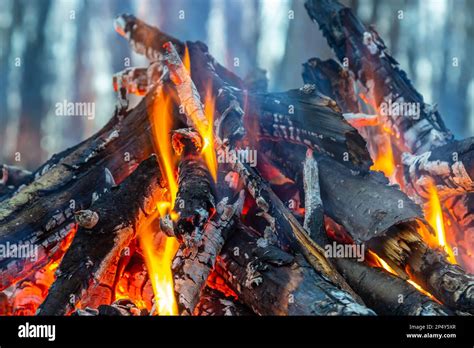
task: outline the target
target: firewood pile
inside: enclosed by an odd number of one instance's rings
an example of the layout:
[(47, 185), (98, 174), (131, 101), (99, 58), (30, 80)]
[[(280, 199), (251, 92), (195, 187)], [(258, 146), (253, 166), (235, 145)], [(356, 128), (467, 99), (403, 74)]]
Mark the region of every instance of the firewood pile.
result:
[[(309, 15), (318, 25), (339, 61), (314, 58), (303, 64), (302, 88), (273, 94), (265, 90), (266, 78), (262, 73), (242, 79), (217, 62), (202, 42), (183, 42), (129, 14), (117, 17), (114, 29), (129, 42), (133, 50), (149, 59), (149, 67), (128, 68), (112, 77), (118, 100), (111, 120), (93, 136), (51, 158), (33, 173), (3, 164), (0, 173), (0, 245), (32, 248), (35, 257), (0, 257), (0, 313), (4, 315), (432, 315), (474, 314), (473, 237), (474, 139), (454, 140), (435, 107), (425, 103), (373, 28), (365, 26), (349, 9), (332, 0), (308, 0), (305, 5)], [(140, 96), (140, 102), (132, 108), (129, 101), (132, 94)], [(404, 113), (392, 114), (406, 102)]]

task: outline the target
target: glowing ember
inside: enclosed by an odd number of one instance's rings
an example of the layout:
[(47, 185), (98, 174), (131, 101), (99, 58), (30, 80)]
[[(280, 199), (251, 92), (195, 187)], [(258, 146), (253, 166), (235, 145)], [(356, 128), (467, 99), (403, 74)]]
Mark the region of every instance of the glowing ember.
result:
[(436, 231), (437, 242), (438, 246), (442, 247), (448, 255), (448, 260), (452, 263), (456, 264), (456, 260), (452, 250), (447, 243), (446, 238), (444, 222), (442, 209), (440, 201), (438, 195), (436, 187), (433, 183), (428, 186), (429, 200), (425, 206), (425, 215), (427, 220), (432, 227)]
[(177, 315), (178, 311), (174, 292), (173, 279), (171, 268), (172, 261), (179, 245), (175, 238), (171, 237), (163, 237), (158, 248), (154, 242), (154, 232), (149, 228), (145, 228), (140, 233), (140, 241), (144, 256), (148, 272), (152, 285), (155, 298), (155, 306), (159, 315)]

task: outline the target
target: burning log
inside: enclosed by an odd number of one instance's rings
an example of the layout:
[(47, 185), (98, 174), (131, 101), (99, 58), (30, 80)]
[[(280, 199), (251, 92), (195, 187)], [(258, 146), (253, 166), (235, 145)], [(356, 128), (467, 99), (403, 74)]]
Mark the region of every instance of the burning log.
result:
[(333, 101), (318, 94), (313, 87), (306, 85), (302, 88), (281, 93), (276, 93), (248, 96), (249, 104), (255, 107), (249, 107), (249, 117), (259, 118), (260, 137), (278, 141), (282, 139), (288, 142), (309, 146), (319, 153), (327, 155), (345, 164), (352, 164), (358, 168), (368, 170), (372, 163), (366, 148), (366, 143), (356, 130), (346, 122)]
[[(181, 91), (183, 104), (187, 110), (188, 118), (203, 119), (193, 96), (196, 90), (188, 87), (187, 78), (178, 55), (184, 56), (186, 46), (189, 56), (191, 71), (191, 77), (202, 97), (211, 85), (215, 101), (216, 109), (221, 116), (216, 119), (217, 134), (223, 141), (240, 139), (243, 135), (243, 112), (239, 105), (248, 95), (242, 90), (243, 82), (216, 62), (203, 43), (183, 43), (142, 22), (132, 16), (124, 15), (117, 19), (119, 30), (130, 42), (137, 53), (145, 54), (151, 61), (162, 59), (169, 68), (176, 85), (185, 86)], [(307, 144), (344, 162), (352, 162), (357, 165), (368, 169), (372, 163), (365, 147), (365, 142), (355, 129), (346, 123), (340, 115), (321, 100), (311, 95), (312, 91), (296, 91), (278, 94), (267, 94), (250, 96), (248, 117), (259, 125), (263, 136), (303, 144)], [(152, 39), (145, 39), (144, 32)], [(316, 113), (319, 117), (312, 117)], [(196, 121), (192, 121), (194, 128)]]
[(239, 199), (233, 204), (227, 204), (227, 199), (225, 199), (218, 204), (216, 214), (206, 223), (201, 240), (190, 246), (183, 246), (176, 255), (172, 265), (175, 283), (175, 291), (178, 295), (178, 304), (181, 313), (188, 315), (193, 314), (198, 303), (209, 275), (215, 264), (217, 257), (221, 251), (225, 241), (234, 228), (241, 211), (243, 202), (243, 195), (241, 194)]
[(212, 212), (215, 208), (215, 200), (213, 190), (211, 183), (212, 179), (204, 161), (200, 158), (200, 154), (202, 147), (202, 142), (200, 136), (195, 132), (188, 130), (178, 130), (173, 133), (172, 141), (173, 147), (177, 153), (181, 158), (178, 168), (178, 190), (174, 209), (179, 215), (175, 230), (179, 238), (183, 240), (188, 245), (199, 242), (202, 237), (204, 225), (208, 220)]
[(93, 201), (116, 181), (120, 183), (139, 163), (153, 152), (151, 129), (149, 122), (148, 108), (155, 98), (155, 94), (151, 94), (140, 102), (136, 108), (124, 114), (116, 113), (108, 123), (97, 133), (81, 143), (54, 156), (33, 173), (35, 179), (10, 198), (0, 203), (0, 244), (5, 245), (9, 243), (29, 243), (39, 247), (39, 257), (33, 264), (24, 260), (5, 259), (0, 262), (0, 269), (2, 276), (0, 283), (0, 290), (29, 275), (35, 269), (42, 267), (48, 263), (58, 244), (72, 229), (75, 211), (88, 208)]
[(328, 158), (320, 157), (318, 161), (320, 176), (321, 194), (325, 213), (346, 229), (356, 242), (363, 243), (375, 237), (385, 234), (392, 227), (407, 222), (425, 222), (421, 208), (408, 198), (401, 190), (389, 185), (384, 177), (373, 172), (365, 175), (356, 175), (342, 165)]
[(387, 51), (384, 42), (373, 28), (367, 28), (350, 10), (334, 0), (307, 0), (305, 6), (309, 15), (313, 21), (318, 22), (320, 28), (339, 60), (348, 62), (349, 68), (373, 96), (377, 109), (381, 109), (382, 103), (395, 104), (402, 102), (418, 106), (419, 112), (412, 115), (403, 115), (403, 117), (392, 117), (388, 112), (384, 120), (400, 137), (397, 144), (399, 149), (416, 154), (421, 154), (434, 148), (443, 145), (452, 140), (452, 135), (445, 126), (437, 110), (424, 102), (423, 97), (417, 92), (408, 79), (406, 73), (398, 67), (398, 63)]
[(75, 304), (82, 297), (82, 293), (88, 289), (93, 281), (97, 281), (103, 277), (109, 268), (118, 258), (122, 249), (128, 245), (146, 219), (150, 219), (156, 210), (156, 202), (163, 199), (165, 190), (161, 182), (161, 177), (156, 157), (152, 157), (141, 163), (139, 167), (119, 186), (106, 194), (93, 204), (90, 209), (97, 214), (98, 218), (94, 226), (80, 227), (71, 246), (64, 257), (57, 272), (57, 277), (50, 290), (48, 296), (39, 309), (38, 315), (63, 315), (74, 309)]
[(368, 246), (387, 261), (388, 264), (401, 276), (410, 276), (420, 285), (447, 306), (457, 311), (464, 312), (473, 313), (474, 305), (474, 276), (470, 274), (466, 274), (459, 266), (449, 263), (446, 259), (446, 255), (442, 250), (429, 248), (416, 230), (409, 226), (401, 226), (390, 229), (385, 236), (375, 238), (368, 242)]
[[(361, 260), (354, 260), (347, 258), (334, 257), (329, 259), (335, 266), (352, 288), (370, 308), (375, 310), (378, 315), (446, 315), (450, 312), (408, 284), (405, 280), (364, 264)], [(321, 246), (328, 246), (330, 241), (323, 224), (323, 210), (320, 193), (318, 174), (318, 165), (311, 152), (308, 150), (304, 164), (305, 215), (305, 227), (312, 238)]]
[(434, 184), (441, 199), (459, 194), (463, 194), (474, 191), (474, 138), (469, 138), (464, 140), (451, 142), (443, 146), (438, 147), (420, 155), (411, 155), (406, 152), (403, 156), (403, 161), (405, 173), (405, 181), (411, 186), (410, 188), (419, 196), (425, 198), (429, 198), (429, 187)]
[[(424, 219), (420, 208), (411, 201), (400, 191), (373, 181), (369, 188), (363, 186), (369, 182), (345, 172), (343, 166), (325, 159), (318, 162), (320, 166), (321, 190), (325, 211), (337, 222), (343, 226), (356, 241), (367, 244), (369, 248), (375, 251), (383, 258), (387, 257), (390, 265), (399, 275), (407, 276), (405, 269), (408, 264), (411, 270), (409, 274), (413, 276), (415, 281), (441, 301), (447, 306), (456, 310), (471, 311), (473, 307), (473, 276), (465, 273), (459, 266), (452, 265), (447, 261), (445, 253), (429, 248), (422, 240), (416, 229), (424, 227), (432, 231)], [(394, 231), (407, 231), (412, 232), (400, 234), (399, 238), (394, 240), (390, 237)], [(356, 196), (348, 195), (349, 187), (358, 192)], [(387, 246), (382, 253), (380, 245)], [(350, 197), (357, 197), (357, 202), (353, 201)], [(355, 207), (359, 213), (351, 213)]]
[[(16, 249), (25, 251), (24, 255), (14, 255), (0, 259), (0, 291), (44, 267), (61, 251), (61, 241), (75, 229), (75, 225), (73, 221), (75, 210), (87, 208), (95, 199), (109, 188), (110, 184), (103, 168), (96, 167), (83, 174), (78, 173), (79, 179), (70, 177), (56, 178), (58, 180), (64, 179), (63, 185), (56, 183), (49, 187), (51, 178), (44, 187), (42, 180), (34, 181), (11, 198), (0, 203), (6, 214), (0, 221), (0, 244), (5, 250)], [(27, 193), (31, 189), (31, 194)]]
[(334, 261), (338, 269), (354, 290), (360, 295), (368, 307), (372, 309), (379, 315), (401, 315), (418, 316), (449, 315), (453, 313), (429, 297), (424, 295), (404, 280), (388, 273), (379, 268), (371, 267), (361, 262), (354, 260), (342, 258), (335, 258)]
[(308, 234), (288, 209), (268, 185), (263, 180), (255, 169), (237, 160), (233, 165), (233, 169), (239, 174), (241, 179), (246, 185), (248, 190), (255, 200), (258, 208), (261, 210), (261, 214), (268, 224), (265, 233), (264, 242), (272, 245), (276, 236), (277, 242), (282, 249), (291, 249), (299, 251), (307, 260), (312, 267), (330, 280), (335, 284), (349, 293), (357, 300), (360, 300), (325, 257), (324, 252), (309, 236)]
[(216, 269), (218, 274), (222, 276), (237, 294), (239, 301), (251, 308), (256, 313), (260, 315), (374, 315), (373, 311), (360, 304), (347, 292), (338, 288), (317, 272), (309, 265), (301, 255), (293, 256), (276, 247), (263, 242), (257, 232), (243, 225), (239, 225), (238, 230), (230, 237), (217, 261)]

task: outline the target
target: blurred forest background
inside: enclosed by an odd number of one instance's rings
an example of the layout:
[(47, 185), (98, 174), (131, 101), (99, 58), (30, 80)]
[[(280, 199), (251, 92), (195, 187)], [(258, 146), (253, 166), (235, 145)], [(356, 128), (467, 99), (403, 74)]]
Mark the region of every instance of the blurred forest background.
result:
[[(316, 25), (309, 20), (304, 8), (304, 0), (0, 0), (0, 163), (15, 164), (15, 153), (21, 153), (20, 167), (33, 169), (53, 154), (79, 142), (100, 128), (113, 114), (115, 98), (112, 87), (112, 74), (123, 69), (128, 57), (132, 66), (145, 66), (147, 62), (143, 58), (131, 53), (128, 44), (113, 30), (113, 20), (117, 14), (131, 13), (173, 35), (183, 40), (201, 40), (208, 44), (211, 52), (219, 61), (242, 77), (257, 66), (266, 69), (270, 80), (270, 91), (301, 87), (301, 64), (311, 57), (330, 58), (332, 54)], [(445, 122), (458, 138), (474, 136), (474, 0), (344, 0), (345, 4), (355, 10), (365, 23), (374, 25), (397, 60), (429, 103), (437, 103)], [(96, 118), (78, 117), (59, 117), (55, 115), (55, 104), (65, 100), (72, 102), (94, 102)], [(234, 66), (234, 58), (239, 58), (239, 66)], [(288, 15), (291, 10), (295, 12), (292, 20)]]

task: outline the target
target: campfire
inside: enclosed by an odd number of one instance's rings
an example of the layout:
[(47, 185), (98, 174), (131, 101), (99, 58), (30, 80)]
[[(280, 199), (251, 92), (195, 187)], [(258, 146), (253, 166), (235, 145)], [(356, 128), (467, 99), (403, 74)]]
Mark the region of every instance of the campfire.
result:
[[(116, 17), (115, 30), (129, 42), (133, 50), (149, 59), (149, 67), (128, 68), (112, 77), (118, 101), (110, 121), (92, 137), (57, 154), (32, 173), (4, 164), (0, 173), (0, 242), (4, 257), (0, 258), (0, 315), (121, 315), (125, 316), (166, 315), (437, 315), (474, 314), (474, 264), (473, 217), (474, 139), (454, 140), (437, 110), (422, 99), (374, 29), (366, 26), (347, 8), (332, 0), (308, 0), (304, 6), (322, 31), (340, 62), (312, 58), (303, 65), (303, 87), (277, 94), (266, 91), (266, 76), (258, 73), (242, 79), (217, 62), (202, 42), (183, 42), (129, 14)], [(20, 244), (32, 249), (32, 257), (22, 257)], [(137, 106), (130, 106), (131, 94), (141, 98)]]

